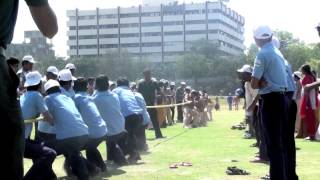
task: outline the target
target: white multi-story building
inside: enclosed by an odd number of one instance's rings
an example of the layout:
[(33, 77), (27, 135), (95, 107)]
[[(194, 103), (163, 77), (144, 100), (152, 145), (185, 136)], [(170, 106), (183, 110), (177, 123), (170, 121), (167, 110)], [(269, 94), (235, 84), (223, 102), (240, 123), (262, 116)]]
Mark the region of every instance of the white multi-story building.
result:
[(244, 40), (244, 17), (229, 8), (219, 0), (215, 2), (209, 2), (193, 4), (173, 4), (154, 6), (144, 6), (125, 8), (120, 7), (111, 9), (81, 10), (76, 9), (67, 11), (67, 15), (69, 19), (67, 24), (69, 28), (68, 33), (68, 47), (69, 45), (68, 55), (72, 58), (77, 58), (83, 56), (100, 56), (111, 50), (115, 50), (120, 52), (124, 48), (135, 57), (139, 58), (147, 56), (154, 61), (171, 61), (172, 57), (183, 54), (190, 46), (190, 42), (202, 39), (213, 41), (219, 44), (219, 49), (226, 54), (234, 55), (243, 53), (245, 48), (243, 44)]

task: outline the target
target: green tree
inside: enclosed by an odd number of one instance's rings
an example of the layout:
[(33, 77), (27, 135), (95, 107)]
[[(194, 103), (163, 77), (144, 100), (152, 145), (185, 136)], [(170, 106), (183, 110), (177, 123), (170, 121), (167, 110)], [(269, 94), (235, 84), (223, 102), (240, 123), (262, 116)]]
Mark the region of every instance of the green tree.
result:
[(247, 64), (253, 65), (254, 61), (259, 50), (259, 49), (255, 44), (251, 44), (249, 48), (247, 53), (246, 60)]
[(320, 72), (320, 59), (311, 59), (307, 62), (311, 67), (311, 68), (319, 74)]
[(192, 53), (188, 53), (182, 58), (178, 60), (177, 65), (179, 67), (178, 69), (178, 73), (179, 73), (181, 77), (188, 78), (190, 78), (194, 80), (194, 84), (197, 85), (198, 81), (198, 79), (202, 77), (206, 77), (208, 73), (208, 65), (209, 65), (208, 61), (205, 57), (204, 55)]
[(297, 70), (304, 64), (310, 60), (311, 56), (311, 48), (310, 48), (303, 43), (294, 43), (296, 44), (291, 44), (284, 48), (280, 49), (284, 56), (292, 66), (293, 71), (294, 70)]

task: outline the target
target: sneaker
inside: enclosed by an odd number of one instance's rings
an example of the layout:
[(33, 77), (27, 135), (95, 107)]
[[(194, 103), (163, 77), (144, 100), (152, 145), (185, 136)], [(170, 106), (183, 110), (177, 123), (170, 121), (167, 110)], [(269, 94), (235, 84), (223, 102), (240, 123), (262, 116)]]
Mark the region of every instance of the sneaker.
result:
[(309, 136), (307, 137), (303, 140), (314, 141), (315, 141), (315, 138), (313, 137)]

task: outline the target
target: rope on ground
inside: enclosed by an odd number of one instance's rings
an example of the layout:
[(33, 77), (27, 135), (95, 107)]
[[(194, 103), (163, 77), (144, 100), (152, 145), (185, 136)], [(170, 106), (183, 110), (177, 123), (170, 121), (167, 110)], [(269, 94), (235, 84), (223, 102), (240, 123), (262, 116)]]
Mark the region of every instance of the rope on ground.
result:
[(173, 107), (187, 105), (193, 103), (191, 101), (187, 101), (189, 102), (175, 104), (165, 105), (161, 105), (151, 106), (147, 106), (147, 109), (153, 109), (162, 108)]
[(30, 124), (44, 120), (42, 119), (44, 118), (40, 116), (39, 118), (32, 119), (24, 120), (25, 125), (26, 124)]
[(184, 134), (188, 132), (190, 129), (185, 129), (185, 130), (178, 134), (166, 139), (163, 141), (156, 143), (158, 144), (153, 145), (151, 149), (152, 149), (158, 146), (171, 140)]

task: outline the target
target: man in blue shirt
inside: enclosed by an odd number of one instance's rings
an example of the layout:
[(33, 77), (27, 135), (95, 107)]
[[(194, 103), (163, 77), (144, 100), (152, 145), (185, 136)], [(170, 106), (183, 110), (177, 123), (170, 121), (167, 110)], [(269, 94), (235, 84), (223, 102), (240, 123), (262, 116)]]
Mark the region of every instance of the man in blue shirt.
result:
[(125, 149), (125, 141), (127, 133), (125, 129), (125, 120), (121, 112), (120, 104), (119, 100), (118, 95), (109, 91), (109, 80), (107, 76), (101, 74), (96, 80), (96, 91), (93, 95), (93, 99), (102, 117), (105, 121), (107, 126), (108, 131), (107, 134), (108, 138), (107, 143), (107, 159), (112, 160), (117, 163), (121, 165), (127, 164), (127, 161), (125, 157), (124, 153), (122, 149)]
[(94, 102), (88, 95), (86, 91), (87, 89), (87, 79), (80, 77), (74, 82), (74, 87), (75, 95), (74, 100), (75, 104), (81, 115), (85, 123), (87, 124), (89, 133), (89, 138), (88, 142), (86, 146), (86, 156), (88, 161), (97, 167), (99, 167), (104, 173), (106, 170), (106, 166), (100, 153), (97, 148), (101, 142), (106, 140), (107, 136), (107, 127), (105, 122), (102, 118)]
[[(38, 126), (37, 139), (44, 142), (51, 141), (56, 140), (55, 133), (54, 127), (47, 122), (43, 121), (40, 121), (38, 124)], [(59, 71), (55, 66), (49, 66), (46, 71), (46, 78), (42, 80), (43, 82), (44, 85), (45, 83), (45, 82), (51, 79), (53, 80), (57, 80)]]
[(130, 156), (128, 160), (131, 162), (136, 162), (136, 161), (141, 159), (137, 149), (137, 146), (136, 133), (138, 129), (141, 125), (143, 120), (142, 114), (143, 110), (138, 104), (134, 94), (133, 93), (129, 87), (129, 81), (125, 78), (121, 78), (117, 80), (117, 88), (112, 91), (117, 94), (119, 98), (121, 110), (122, 113), (125, 118), (125, 127), (128, 133), (127, 146), (127, 150)]
[[(28, 172), (25, 175), (24, 179), (37, 179), (38, 177), (42, 177), (45, 179), (55, 179), (56, 176), (52, 169), (52, 164), (56, 157), (56, 152), (52, 149), (45, 146), (40, 142), (30, 139), (30, 135), (32, 130), (32, 124), (25, 124), (25, 148), (24, 157), (32, 159), (34, 163), (35, 162)], [(38, 117), (41, 113), (45, 120), (52, 123), (52, 116), (51, 116), (40, 92), (42, 87), (41, 80), (41, 74), (37, 71), (31, 72), (26, 75), (26, 80), (23, 86), (27, 88), (27, 91), (21, 96), (20, 101), (22, 112), (23, 117), (25, 120), (30, 119), (34, 119)]]
[(44, 87), (47, 94), (45, 101), (48, 107), (49, 112), (52, 114), (54, 121), (53, 121), (55, 129), (56, 135), (56, 141), (48, 143), (47, 145), (52, 148), (55, 149), (58, 154), (62, 154), (65, 156), (67, 164), (71, 166), (73, 174), (79, 179), (89, 179), (89, 173), (86, 162), (80, 151), (84, 148), (87, 142), (88, 138), (88, 127), (84, 122), (72, 99), (61, 93), (60, 86), (58, 82), (54, 80), (48, 80)]
[[(286, 94), (287, 101), (288, 105), (288, 123), (287, 128), (288, 126), (287, 139), (287, 147), (286, 145), (288, 156), (288, 179), (293, 180), (298, 180), (298, 177), (296, 173), (296, 148), (294, 135), (295, 131), (296, 118), (297, 112), (297, 106), (296, 102), (293, 98), (294, 95), (296, 90), (296, 86), (293, 79), (291, 66), (288, 61), (284, 58), (283, 58), (285, 65), (286, 69), (287, 81), (288, 88)], [(281, 46), (281, 44), (278, 38), (274, 37), (273, 36), (272, 42), (275, 47), (280, 50)]]
[(73, 81), (77, 79), (73, 77), (70, 70), (68, 69), (64, 69), (59, 72), (58, 77), (61, 88), (61, 93), (64, 94), (69, 97), (73, 99), (75, 94), (72, 85), (73, 87)]
[(261, 119), (263, 130), (266, 140), (268, 154), (270, 161), (270, 178), (275, 179), (284, 180), (289, 179), (288, 170), (287, 151), (286, 147), (287, 143), (287, 134), (288, 130), (287, 123), (287, 117), (288, 109), (285, 94), (288, 87), (286, 69), (283, 57), (279, 50), (273, 46), (272, 42), (273, 31), (267, 26), (259, 26), (254, 32), (254, 38), (257, 45), (260, 49), (255, 60), (251, 83), (252, 88), (259, 89), (259, 94), (261, 98)]
[(139, 127), (136, 133), (137, 139), (137, 147), (139, 151), (146, 151), (148, 150), (148, 146), (146, 142), (146, 135), (145, 131), (148, 126), (149, 123), (151, 122), (149, 113), (148, 112), (146, 107), (146, 103), (143, 97), (139, 92), (134, 92), (136, 91), (132, 90), (134, 94), (138, 104), (143, 110), (142, 114), (143, 118), (143, 122), (142, 123)]

